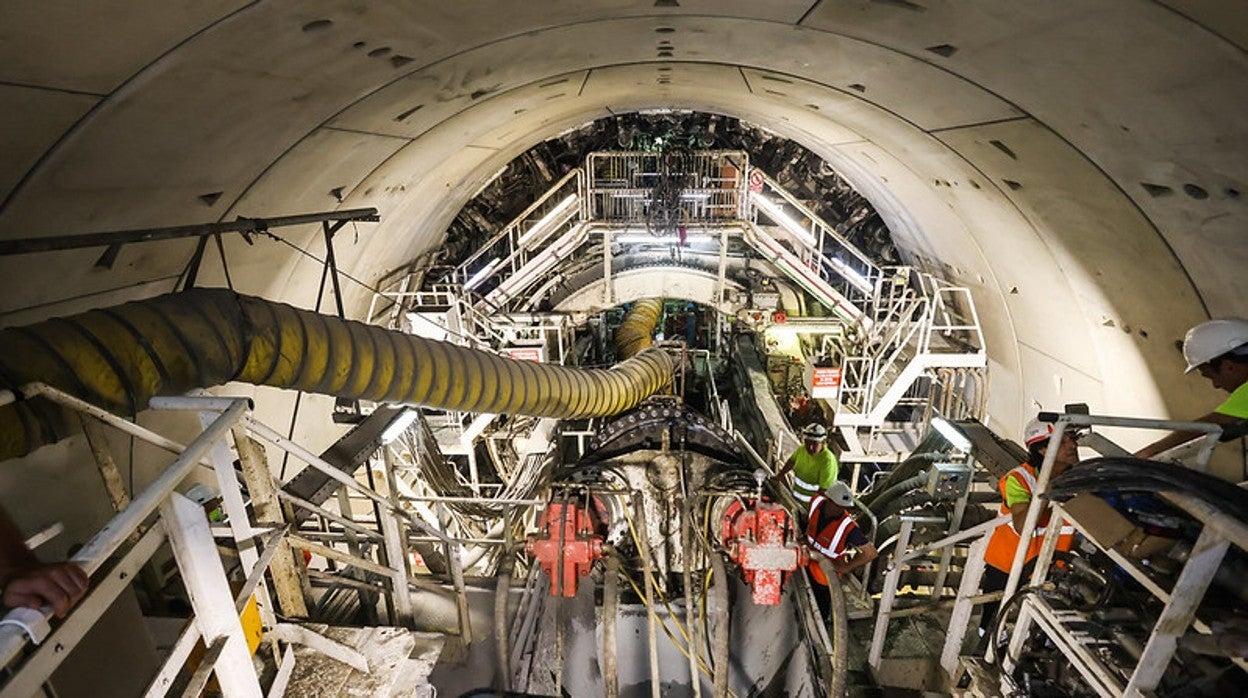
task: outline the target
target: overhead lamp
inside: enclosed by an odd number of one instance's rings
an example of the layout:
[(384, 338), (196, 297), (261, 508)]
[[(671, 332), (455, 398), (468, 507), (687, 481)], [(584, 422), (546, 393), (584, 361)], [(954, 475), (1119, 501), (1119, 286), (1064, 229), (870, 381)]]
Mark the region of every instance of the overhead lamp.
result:
[(464, 290), (471, 290), (485, 280), (494, 270), (502, 262), (502, 258), (495, 258), (475, 273), (464, 285)]
[(857, 289), (865, 294), (870, 294), (874, 290), (872, 284), (864, 277), (852, 268), (843, 260), (837, 257), (833, 257), (829, 259), (830, 265), (834, 268), (837, 273)]
[(565, 214), (567, 210), (575, 204), (577, 200), (577, 195), (572, 194), (561, 201), (540, 219), (523, 235), (519, 239), (516, 244), (516, 247), (523, 247), (526, 243), (539, 235), (544, 235), (546, 229), (555, 221), (559, 219)]
[[(680, 244), (680, 240), (678, 236), (659, 236), (647, 234), (620, 234), (612, 237), (612, 240), (624, 244), (651, 243), (660, 244)], [(684, 243), (703, 242), (711, 242), (717, 240), (715, 237), (703, 234), (687, 234)]]
[(930, 422), (931, 426), (937, 430), (954, 448), (965, 453), (969, 453), (971, 449), (972, 445), (963, 433), (950, 423), (941, 417), (933, 417)]
[(790, 233), (804, 242), (810, 247), (814, 247), (816, 243), (815, 237), (807, 230), (781, 210), (779, 206), (758, 192), (750, 192), (754, 202), (774, 221)]
[(381, 441), (383, 445), (391, 443), (407, 430), (417, 418), (419, 413), (411, 409), (405, 409), (394, 419), (381, 435)]

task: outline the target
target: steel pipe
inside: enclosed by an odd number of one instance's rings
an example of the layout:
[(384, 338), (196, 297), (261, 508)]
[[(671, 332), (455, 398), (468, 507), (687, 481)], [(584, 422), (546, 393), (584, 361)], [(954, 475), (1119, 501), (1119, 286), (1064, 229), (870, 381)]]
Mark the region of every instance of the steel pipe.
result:
[[(0, 330), (0, 391), (40, 381), (117, 414), (131, 416), (145, 409), (153, 396), (181, 394), (191, 389), (237, 381), (351, 398), (471, 412), (517, 414), (563, 418), (602, 417), (623, 412), (669, 383), (674, 361), (662, 350), (643, 351), (610, 369), (580, 369), (508, 359), (497, 355), (312, 312), (222, 289), (196, 289), (26, 326)], [(19, 457), (70, 433), (57, 409), (41, 400), (21, 400), (0, 407), (0, 461)]]

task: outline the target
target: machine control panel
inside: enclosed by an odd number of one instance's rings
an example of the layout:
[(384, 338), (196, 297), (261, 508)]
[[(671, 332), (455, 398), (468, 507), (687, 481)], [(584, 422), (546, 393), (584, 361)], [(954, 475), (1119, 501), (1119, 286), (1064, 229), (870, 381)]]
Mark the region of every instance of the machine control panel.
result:
[(972, 470), (968, 463), (934, 463), (929, 472), (926, 489), (929, 495), (947, 498), (955, 498), (964, 495), (969, 489), (972, 479)]

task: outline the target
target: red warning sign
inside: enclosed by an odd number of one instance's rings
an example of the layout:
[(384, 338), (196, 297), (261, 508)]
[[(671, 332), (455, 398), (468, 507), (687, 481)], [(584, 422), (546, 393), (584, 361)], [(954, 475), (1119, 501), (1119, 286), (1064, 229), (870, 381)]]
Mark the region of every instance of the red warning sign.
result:
[(763, 173), (757, 169), (751, 169), (748, 180), (749, 190), (755, 192), (762, 192), (764, 183)]
[(509, 358), (516, 360), (525, 360), (537, 362), (542, 362), (544, 358), (543, 348), (539, 347), (515, 347), (504, 349)]
[(842, 381), (842, 372), (840, 368), (825, 368), (815, 367), (812, 376), (811, 397), (834, 400), (838, 398)]

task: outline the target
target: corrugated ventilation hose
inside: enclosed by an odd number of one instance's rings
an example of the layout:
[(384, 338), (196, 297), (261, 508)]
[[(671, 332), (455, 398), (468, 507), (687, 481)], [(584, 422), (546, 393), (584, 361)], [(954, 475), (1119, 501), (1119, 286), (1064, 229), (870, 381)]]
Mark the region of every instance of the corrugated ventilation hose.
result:
[(636, 301), (614, 334), (617, 358), (623, 360), (633, 357), (652, 345), (652, 335), (663, 311), (663, 298), (650, 298)]
[[(320, 314), (222, 289), (196, 289), (0, 331), (0, 388), (15, 389), (29, 382), (42, 382), (121, 415), (130, 416), (146, 408), (149, 398), (237, 381), (344, 397), (465, 411), (570, 418), (614, 415), (629, 409), (670, 382), (674, 361), (660, 349), (643, 352), (609, 369), (579, 369), (504, 358), (497, 355)], [(0, 407), (0, 461), (19, 457), (67, 435), (59, 409), (38, 398)]]

